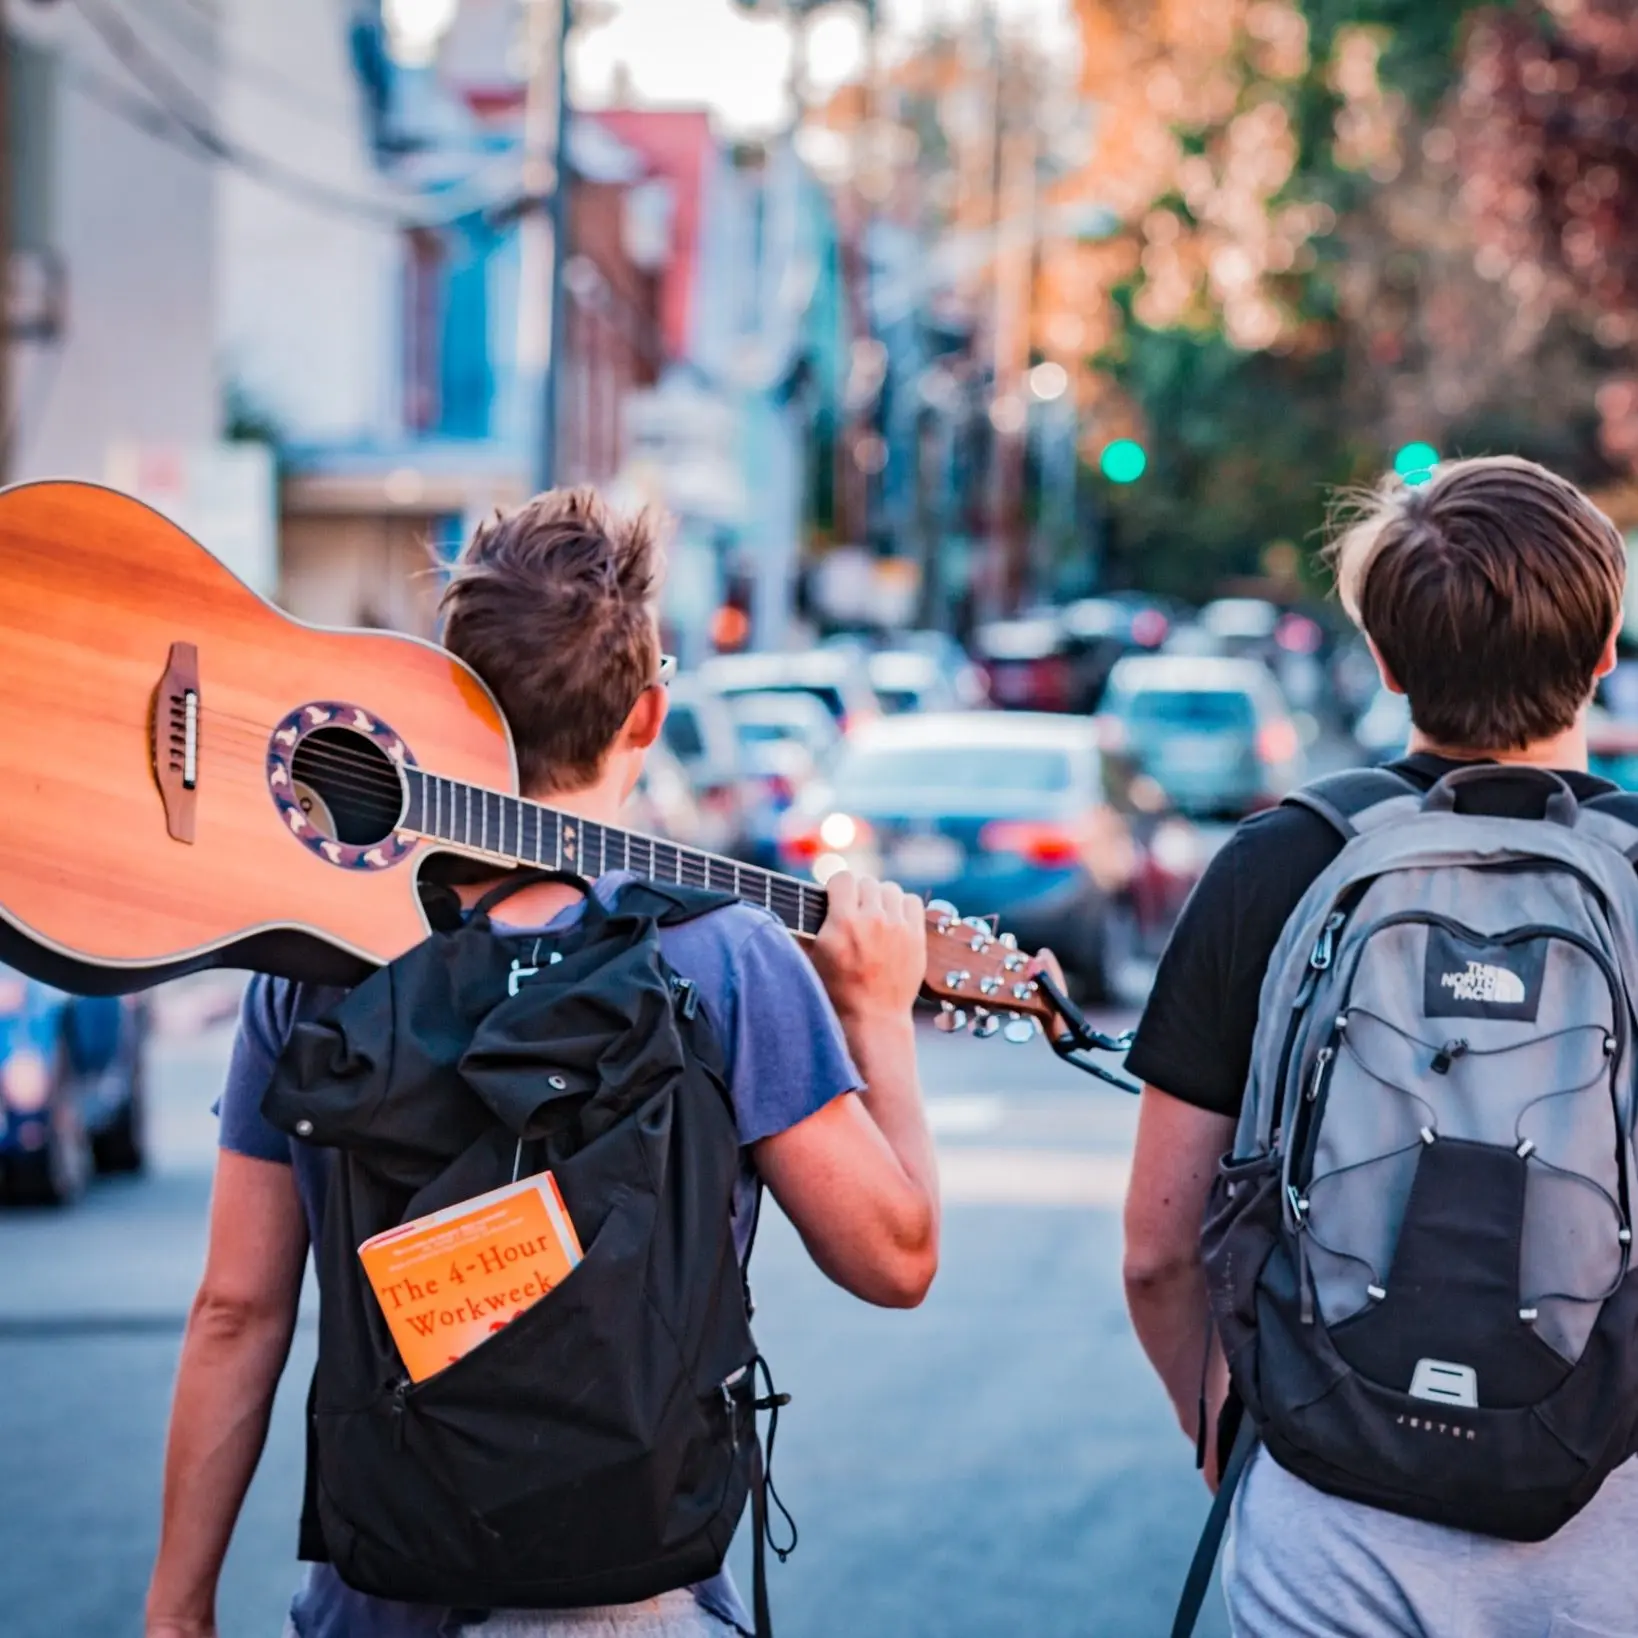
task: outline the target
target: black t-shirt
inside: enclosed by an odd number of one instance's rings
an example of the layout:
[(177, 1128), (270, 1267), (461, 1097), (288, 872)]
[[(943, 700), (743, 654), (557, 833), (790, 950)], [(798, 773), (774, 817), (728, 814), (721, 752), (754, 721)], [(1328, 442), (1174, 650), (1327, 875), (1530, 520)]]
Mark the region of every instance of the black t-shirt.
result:
[[(1238, 1116), (1249, 1068), (1263, 978), (1283, 927), (1310, 885), (1343, 848), (1341, 835), (1310, 809), (1292, 805), (1260, 813), (1242, 823), (1212, 861), (1184, 908), (1163, 957), (1126, 1066), (1133, 1075), (1173, 1096), (1210, 1112)], [(1526, 787), (1500, 782), (1479, 784), (1466, 799), (1474, 810), (1501, 816), (1526, 816), (1539, 811), (1540, 797)], [(1460, 763), (1420, 753), (1388, 766), (1424, 791)], [(1614, 785), (1583, 772), (1560, 771), (1579, 801), (1615, 790)]]

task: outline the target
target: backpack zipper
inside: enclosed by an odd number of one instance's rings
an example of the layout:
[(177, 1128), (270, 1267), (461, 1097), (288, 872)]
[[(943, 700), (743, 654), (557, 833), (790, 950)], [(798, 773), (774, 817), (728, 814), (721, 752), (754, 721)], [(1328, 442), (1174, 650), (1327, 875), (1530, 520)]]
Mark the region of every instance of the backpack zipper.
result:
[[(1615, 1077), (1628, 1043), (1628, 1027), (1623, 992), (1613, 966), (1603, 951), (1582, 935), (1568, 929), (1532, 923), (1502, 935), (1486, 935), (1438, 912), (1404, 911), (1378, 919), (1360, 935), (1343, 993), (1349, 993), (1366, 945), (1379, 932), (1394, 925), (1436, 925), (1467, 943), (1508, 945), (1536, 938), (1553, 938), (1579, 948), (1594, 961), (1605, 978), (1610, 995), (1615, 1033), (1615, 1049), (1610, 1055), (1609, 1089), (1613, 1119), (1620, 1138), (1617, 1157), (1622, 1227), (1630, 1227), (1630, 1189), (1625, 1131)], [(1302, 1154), (1290, 1175), (1304, 1189), (1312, 1181), (1311, 1170), (1326, 1101), (1317, 1094), (1325, 1089), (1316, 1084), (1304, 1124)], [(1338, 1017), (1338, 1029), (1345, 1028), (1346, 1010)]]
[[(1347, 920), (1345, 911), (1334, 909), (1327, 915), (1308, 959), (1308, 969), (1292, 1002), (1290, 1015), (1277, 1064), (1275, 1085), (1278, 1089), (1278, 1106), (1283, 1120), (1290, 1067), (1303, 1015), (1311, 999), (1320, 977), (1333, 963), (1336, 935)], [(1271, 1134), (1270, 1149), (1279, 1148), (1282, 1133), (1277, 1129)]]

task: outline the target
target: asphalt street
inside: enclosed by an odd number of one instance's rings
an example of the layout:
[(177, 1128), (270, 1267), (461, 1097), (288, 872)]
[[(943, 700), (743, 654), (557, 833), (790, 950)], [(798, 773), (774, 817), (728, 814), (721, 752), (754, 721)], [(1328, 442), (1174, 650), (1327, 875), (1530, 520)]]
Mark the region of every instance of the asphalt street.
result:
[[(923, 1075), (941, 1148), (946, 1207), (943, 1267), (927, 1304), (914, 1314), (874, 1312), (827, 1285), (778, 1213), (768, 1212), (753, 1268), (759, 1341), (791, 1403), (779, 1426), (775, 1479), (802, 1532), (798, 1551), (771, 1576), (779, 1638), (1144, 1638), (1163, 1633), (1208, 1500), (1125, 1316), (1119, 1284), (1119, 1226), (1135, 1103), (1058, 1063), (1046, 1047), (944, 1037), (925, 1031)], [(176, 1026), (154, 1045), (154, 1166), (144, 1179), (102, 1182), (74, 1212), (0, 1215), (0, 1632), (10, 1638), (135, 1638), (155, 1539), (163, 1435), (182, 1320), (200, 1267), (214, 1137), (211, 1111), (231, 1033), (220, 1023), (200, 1030)], [(310, 1305), (298, 1333), (267, 1450), (228, 1560), (219, 1609), (223, 1638), (277, 1635), (292, 1580), (301, 1455), (300, 1411), (314, 1340)], [(1221, 1638), (1227, 1627), (1215, 1606), (1200, 1630)], [(733, 1557), (748, 1577), (746, 1531)]]

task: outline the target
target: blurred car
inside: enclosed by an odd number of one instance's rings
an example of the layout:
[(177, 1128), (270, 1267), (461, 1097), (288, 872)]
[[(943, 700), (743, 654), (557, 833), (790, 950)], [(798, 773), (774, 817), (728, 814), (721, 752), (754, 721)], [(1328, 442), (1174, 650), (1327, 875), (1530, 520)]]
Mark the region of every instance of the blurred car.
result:
[(991, 622), (979, 627), (974, 638), (975, 654), (986, 676), (989, 696), (994, 704), (1005, 709), (1055, 712), (1071, 710), (1074, 703), (1074, 669), (1061, 621), (1054, 613)]
[(1128, 757), (1136, 768), (1154, 779), (1175, 811), (1188, 816), (1234, 818), (1279, 801), (1301, 781), (1304, 761), (1302, 736), (1271, 673), (1261, 663), (1246, 658), (1162, 656), (1128, 656), (1113, 671), (1099, 720), (1105, 746)]
[(1098, 709), (1110, 673), (1119, 659), (1130, 653), (1155, 651), (1164, 643), (1183, 612), (1171, 601), (1135, 592), (1117, 592), (1102, 596), (1083, 598), (1065, 605), (1059, 615), (1071, 676), (1071, 709), (1088, 713)]
[(867, 675), (883, 712), (890, 715), (908, 712), (958, 710), (965, 702), (959, 696), (954, 681), (933, 655), (917, 651), (888, 649), (872, 653), (867, 660)]
[(988, 687), (983, 671), (976, 665), (956, 638), (948, 632), (929, 629), (840, 633), (825, 638), (820, 646), (827, 650), (844, 650), (864, 655), (868, 663), (876, 655), (892, 654), (921, 656), (931, 660), (945, 679), (954, 696), (952, 708), (976, 708), (988, 702)]
[(706, 660), (697, 673), (700, 682), (728, 700), (745, 693), (795, 693), (813, 696), (828, 710), (843, 734), (878, 717), (881, 711), (860, 659), (860, 650), (851, 646), (843, 648), (822, 647), (800, 653), (722, 655)]
[(1405, 755), (1412, 726), (1409, 702), (1404, 694), (1392, 691), (1379, 683), (1377, 691), (1354, 724), (1353, 736), (1366, 760), (1373, 765), (1380, 765)]
[(778, 864), (778, 831), (784, 815), (840, 741), (840, 732), (829, 712), (813, 696), (802, 693), (750, 693), (732, 696), (731, 709), (740, 747), (744, 779), (749, 791), (748, 808), (750, 831), (747, 855), (751, 862), (774, 868)]
[(746, 790), (743, 784), (739, 740), (728, 703), (694, 676), (684, 675), (673, 680), (662, 737), (665, 745), (678, 760), (690, 783), (700, 813), (701, 839), (697, 845), (720, 854), (736, 856), (745, 850), (750, 829)]
[(0, 1174), (8, 1203), (66, 1205), (82, 1194), (93, 1172), (134, 1172), (145, 1165), (144, 1071), (149, 1011), (144, 997), (75, 997), (0, 967)]
[(883, 875), (928, 898), (949, 900), (967, 915), (993, 915), (1029, 949), (1048, 944), (1057, 952), (1076, 991), (1089, 999), (1109, 999), (1134, 937), (1130, 892), (1139, 862), (1129, 823), (1109, 801), (1096, 730), (1084, 719), (1042, 714), (953, 713), (900, 716), (871, 725), (843, 745), (824, 779), (805, 793), (787, 817), (779, 845), (783, 866), (824, 879), (842, 867)]
[(1226, 597), (1213, 600), (1202, 606), (1197, 617), (1198, 626), (1222, 644), (1224, 653), (1266, 656), (1274, 646), (1281, 618), (1279, 607), (1266, 599), (1247, 597)]
[(622, 810), (621, 824), (632, 830), (699, 848), (707, 847), (707, 827), (687, 774), (680, 760), (661, 742), (649, 747), (636, 785)]

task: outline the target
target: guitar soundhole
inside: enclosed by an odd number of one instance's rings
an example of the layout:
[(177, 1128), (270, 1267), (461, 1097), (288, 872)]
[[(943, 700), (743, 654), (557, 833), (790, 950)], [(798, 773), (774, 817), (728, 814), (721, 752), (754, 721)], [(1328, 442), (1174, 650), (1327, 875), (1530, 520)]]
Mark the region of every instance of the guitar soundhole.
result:
[(399, 768), (374, 738), (350, 728), (329, 725), (305, 734), (295, 748), (289, 769), (296, 804), (320, 837), (348, 847), (372, 847), (392, 836), (403, 812), (405, 792)]

